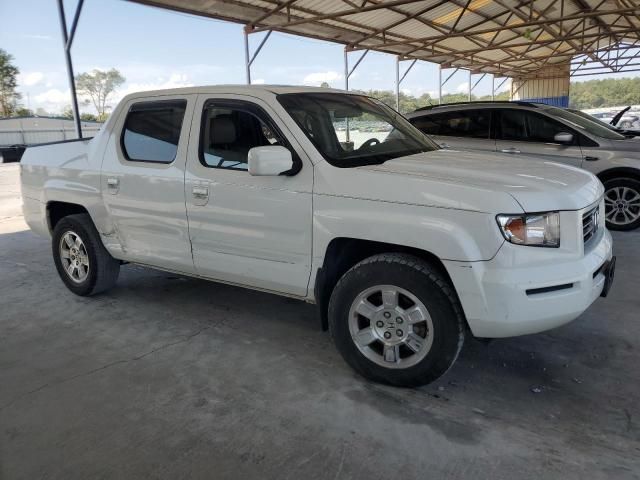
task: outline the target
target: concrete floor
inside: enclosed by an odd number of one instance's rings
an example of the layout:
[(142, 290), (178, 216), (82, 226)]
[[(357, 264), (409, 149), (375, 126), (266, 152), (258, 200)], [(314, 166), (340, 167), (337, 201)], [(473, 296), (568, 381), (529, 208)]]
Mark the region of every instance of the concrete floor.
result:
[(17, 165), (0, 166), (0, 479), (214, 478), (243, 479), (411, 479), (415, 478), (576, 479), (640, 478), (640, 232), (614, 234), (619, 266), (613, 292), (570, 325), (547, 333), (484, 344), (468, 340), (457, 364), (441, 381), (422, 389), (404, 390), (374, 385), (355, 375), (340, 359), (327, 333), (321, 332), (314, 307), (296, 301), (137, 267), (124, 266), (116, 289), (92, 299), (72, 295), (55, 274), (48, 240), (33, 235), (21, 219)]

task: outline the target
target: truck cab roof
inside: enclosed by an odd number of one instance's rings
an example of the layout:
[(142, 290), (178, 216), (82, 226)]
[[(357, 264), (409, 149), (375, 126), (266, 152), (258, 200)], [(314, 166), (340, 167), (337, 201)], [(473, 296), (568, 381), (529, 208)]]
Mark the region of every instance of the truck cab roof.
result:
[(186, 87), (170, 89), (143, 91), (137, 92), (127, 95), (126, 99), (144, 98), (156, 96), (198, 94), (239, 94), (259, 96), (266, 94), (275, 94), (273, 95), (296, 93), (323, 93), (360, 94), (357, 92), (350, 92), (342, 90), (323, 87), (279, 85), (249, 85), (227, 84), (225, 85), (217, 85)]

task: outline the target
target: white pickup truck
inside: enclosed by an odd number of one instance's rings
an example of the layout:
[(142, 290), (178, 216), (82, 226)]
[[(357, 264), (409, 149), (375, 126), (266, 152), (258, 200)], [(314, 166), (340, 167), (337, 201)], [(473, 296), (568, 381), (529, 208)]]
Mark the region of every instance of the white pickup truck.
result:
[(391, 108), (367, 96), (326, 89), (268, 86), (216, 86), (139, 93), (125, 97), (95, 138), (28, 148), (20, 165), (25, 218), (33, 231), (51, 237), (54, 262), (65, 285), (77, 295), (92, 295), (115, 285), (121, 264), (129, 262), (302, 299), (318, 304), (323, 326), (329, 329), (341, 354), (353, 368), (371, 380), (402, 386), (414, 386), (431, 382), (446, 372), (454, 362), (467, 335), (483, 338), (507, 337), (544, 331), (572, 321), (610, 288), (615, 265), (610, 234), (603, 225), (603, 188), (596, 176), (573, 167), (533, 160), (499, 159), (492, 155), (440, 149)]

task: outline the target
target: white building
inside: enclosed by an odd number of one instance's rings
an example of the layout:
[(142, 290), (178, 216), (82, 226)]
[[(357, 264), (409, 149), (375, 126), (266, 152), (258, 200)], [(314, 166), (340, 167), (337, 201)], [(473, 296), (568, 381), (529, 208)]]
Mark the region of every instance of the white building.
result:
[[(29, 117), (18, 117), (0, 118), (0, 146), (15, 145), (27, 145), (73, 139), (77, 138), (73, 120), (65, 118), (31, 116)], [(103, 123), (83, 121), (82, 126), (83, 137), (90, 137), (95, 135), (101, 127)]]

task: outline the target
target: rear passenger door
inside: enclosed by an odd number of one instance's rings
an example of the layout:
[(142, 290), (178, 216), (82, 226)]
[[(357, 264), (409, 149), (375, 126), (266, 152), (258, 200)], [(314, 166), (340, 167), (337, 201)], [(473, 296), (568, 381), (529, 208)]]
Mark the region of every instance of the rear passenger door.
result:
[[(190, 233), (196, 270), (201, 275), (215, 279), (298, 296), (306, 296), (311, 266), (312, 202), (313, 166), (284, 124), (269, 104), (257, 98), (238, 95), (200, 95), (196, 106), (191, 136), (185, 184)], [(278, 144), (291, 151), (296, 169), (292, 175), (266, 176), (251, 176), (248, 171), (248, 153), (251, 148)]]
[(122, 259), (192, 274), (194, 269), (188, 232), (184, 187), (184, 174), (191, 121), (196, 95), (175, 96), (160, 96), (143, 99), (132, 99), (124, 106), (112, 132), (103, 159), (101, 177), (103, 198), (113, 227), (111, 243), (122, 249)]
[(419, 117), (412, 118), (411, 122), (420, 130), (429, 135), (443, 148), (486, 151), (495, 151), (495, 141), (490, 137), (491, 109), (464, 109), (464, 110), (435, 113)]
[[(521, 109), (499, 109), (496, 119), (496, 144), (498, 152), (514, 155), (525, 155), (576, 166), (580, 166), (582, 162), (582, 154), (579, 144), (579, 134), (574, 130), (547, 116), (531, 110)], [(571, 133), (574, 141), (570, 144), (561, 144), (554, 140), (555, 135), (562, 132)]]

